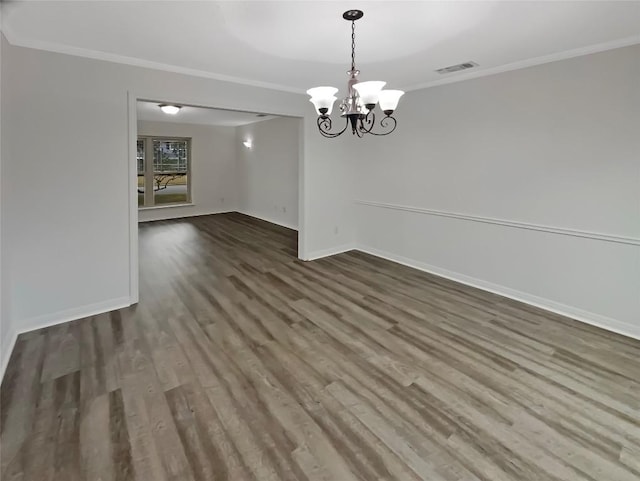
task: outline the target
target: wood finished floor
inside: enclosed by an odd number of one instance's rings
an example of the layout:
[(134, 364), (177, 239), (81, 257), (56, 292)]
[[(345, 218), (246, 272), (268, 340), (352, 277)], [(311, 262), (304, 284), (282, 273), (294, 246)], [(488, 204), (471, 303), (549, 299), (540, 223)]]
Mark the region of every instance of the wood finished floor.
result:
[(360, 253), (348, 253), (309, 263), (297, 261), (295, 233), (236, 213), (143, 224), (140, 229), (141, 303), (137, 306), (21, 335), (9, 363), (1, 394), (1, 480), (150, 480), (440, 481), (445, 480), (625, 481), (640, 480), (640, 342)]

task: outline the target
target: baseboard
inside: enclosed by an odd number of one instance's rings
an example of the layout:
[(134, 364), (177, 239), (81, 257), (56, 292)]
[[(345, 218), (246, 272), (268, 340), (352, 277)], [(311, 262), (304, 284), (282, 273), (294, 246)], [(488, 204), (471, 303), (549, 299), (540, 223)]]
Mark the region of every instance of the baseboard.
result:
[(457, 282), (515, 300), (601, 328), (610, 331), (632, 338), (640, 340), (640, 326), (633, 325), (605, 316), (587, 311), (571, 306), (479, 279), (455, 272), (371, 247), (358, 245), (355, 249), (359, 251), (429, 273)]
[(310, 261), (339, 254), (350, 251), (356, 249), (355, 244), (349, 243), (338, 246), (322, 250), (315, 251), (308, 254), (302, 260), (306, 261)]
[(11, 328), (7, 335), (2, 340), (2, 357), (0, 367), (0, 383), (4, 377), (4, 374), (12, 353), (16, 343), (18, 334), (15, 330)]
[[(232, 209), (230, 210), (223, 210), (208, 212), (193, 213), (183, 214), (178, 215), (162, 216), (157, 218), (147, 219), (141, 219), (138, 216), (138, 223), (143, 223), (159, 221), (179, 219), (184, 218), (204, 216), (211, 215), (228, 213), (237, 212)], [(184, 207), (183, 205), (179, 207)]]
[(248, 212), (239, 210), (236, 210), (235, 212), (257, 219), (261, 220), (277, 225), (293, 230), (297, 231), (298, 227), (294, 225), (285, 222), (279, 221), (274, 220), (274, 219)]
[(54, 313), (34, 317), (15, 322), (16, 324), (22, 327), (16, 330), (19, 334), (47, 327), (66, 322), (83, 318), (126, 307), (132, 304), (129, 297), (123, 297), (65, 310)]
[(277, 225), (293, 230), (297, 231), (298, 227), (294, 225), (272, 219), (243, 211), (231, 209), (233, 210), (225, 210), (203, 213), (193, 213), (164, 217), (149, 219), (140, 219), (139, 217), (138, 223), (145, 223), (159, 221), (179, 219), (183, 218), (203, 216), (230, 213), (238, 213), (261, 220)]
[(4, 376), (5, 370), (16, 343), (17, 338), (20, 334), (55, 325), (123, 308), (131, 305), (130, 297), (122, 297), (114, 299), (71, 309), (60, 311), (54, 313), (21, 320), (22, 321), (14, 321), (13, 325), (19, 325), (20, 329), (12, 328), (8, 336), (10, 340), (6, 347), (3, 344), (3, 356), (0, 374), (0, 381)]

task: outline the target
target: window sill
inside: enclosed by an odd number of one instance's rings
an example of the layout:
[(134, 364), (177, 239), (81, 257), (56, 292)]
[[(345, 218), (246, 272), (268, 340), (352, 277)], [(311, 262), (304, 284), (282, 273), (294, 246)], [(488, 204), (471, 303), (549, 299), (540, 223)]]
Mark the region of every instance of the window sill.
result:
[(138, 207), (138, 211), (147, 211), (161, 209), (173, 208), (184, 207), (191, 207), (197, 205), (193, 203), (181, 203), (179, 204), (172, 204), (158, 205), (146, 207)]

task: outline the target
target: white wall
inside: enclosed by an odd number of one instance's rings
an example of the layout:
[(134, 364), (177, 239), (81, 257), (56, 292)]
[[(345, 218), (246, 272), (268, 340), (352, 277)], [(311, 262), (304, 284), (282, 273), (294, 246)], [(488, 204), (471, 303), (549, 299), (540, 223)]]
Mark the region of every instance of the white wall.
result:
[[(158, 99), (187, 104), (305, 117), (303, 160), (301, 183), (305, 186), (300, 238), (301, 256), (308, 257), (310, 253), (332, 250), (337, 246), (353, 243), (354, 230), (346, 187), (350, 185), (348, 165), (338, 144), (322, 139), (315, 130), (315, 113), (304, 95), (276, 91), (13, 46), (3, 46), (2, 124), (3, 271), (11, 274), (1, 287), (11, 300), (9, 315), (13, 331), (18, 332), (130, 303), (129, 282), (129, 180), (128, 161), (129, 139), (127, 92), (149, 99)], [(333, 191), (330, 201), (325, 203), (327, 193)]]
[[(236, 184), (238, 195), (238, 211), (277, 224), (294, 229), (298, 229), (298, 161), (300, 154), (300, 120), (293, 118), (275, 118), (238, 127), (236, 143), (238, 147)], [(242, 143), (251, 139), (252, 145), (249, 150)]]
[[(315, 116), (304, 120), (305, 160), (302, 166), (304, 186), (304, 218), (314, 219), (313, 224), (304, 224), (302, 232), (306, 247), (304, 259), (314, 259), (352, 249), (355, 245), (356, 230), (354, 196), (354, 171), (355, 163), (352, 155), (358, 155), (360, 145), (359, 140), (349, 134), (333, 139), (322, 138), (318, 131)], [(313, 160), (309, 161), (309, 143), (306, 139), (314, 139)]]
[(398, 130), (389, 137), (365, 139), (360, 145), (356, 174), (357, 243), (362, 249), (559, 311), (640, 338), (640, 45), (405, 94), (398, 109)]
[(237, 210), (237, 191), (233, 181), (236, 175), (236, 129), (233, 127), (186, 124), (166, 122), (138, 121), (138, 135), (188, 137), (192, 138), (191, 147), (191, 187), (192, 205), (181, 207), (157, 208), (139, 210), (139, 221), (145, 221), (232, 211)]
[[(3, 158), (4, 158), (5, 143), (1, 142), (2, 138), (2, 126), (6, 121), (6, 109), (4, 109), (4, 103), (7, 97), (4, 93), (5, 85), (4, 77), (9, 74), (9, 70), (5, 67), (6, 57), (4, 54), (6, 46), (6, 42), (3, 35), (0, 32), (0, 378), (4, 372), (4, 367), (8, 361), (13, 340), (13, 331), (11, 325), (9, 313), (9, 298), (7, 291), (4, 287), (7, 286), (8, 274), (7, 264), (4, 262), (6, 245), (4, 238), (6, 231), (4, 227), (5, 217), (4, 212), (6, 208), (4, 183), (6, 178), (4, 174)], [(0, 26), (2, 23), (2, 10), (0, 7)]]

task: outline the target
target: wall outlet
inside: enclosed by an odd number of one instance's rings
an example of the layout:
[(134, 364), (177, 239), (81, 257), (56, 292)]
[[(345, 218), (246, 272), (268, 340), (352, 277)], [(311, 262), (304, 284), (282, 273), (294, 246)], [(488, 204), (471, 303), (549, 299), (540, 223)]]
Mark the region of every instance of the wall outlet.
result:
[(220, 201), (223, 205), (225, 201), (225, 199), (226, 198), (222, 197), (221, 196)]
[(334, 229), (334, 235), (338, 235), (339, 231), (339, 230), (338, 226), (335, 226)]
[(287, 211), (286, 206), (283, 206), (282, 209), (283, 213), (286, 213)]

